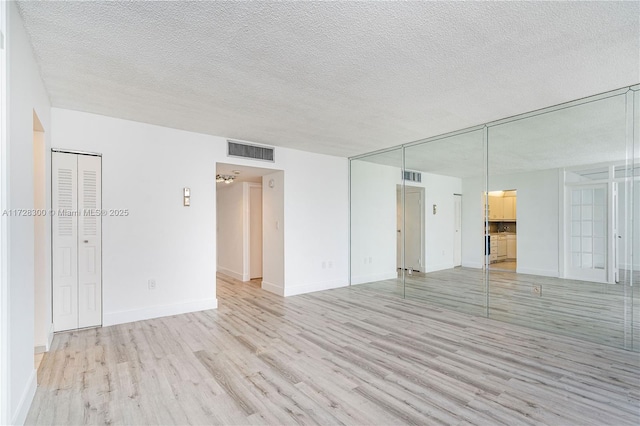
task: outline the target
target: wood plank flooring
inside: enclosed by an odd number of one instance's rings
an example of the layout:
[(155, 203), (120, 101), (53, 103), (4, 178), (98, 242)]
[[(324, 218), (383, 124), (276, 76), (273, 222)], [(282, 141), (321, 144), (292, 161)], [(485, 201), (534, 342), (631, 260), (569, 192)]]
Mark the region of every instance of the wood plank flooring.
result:
[(437, 307), (418, 300), (404, 300), (362, 285), (282, 299), (258, 288), (255, 283), (242, 283), (220, 275), (218, 279), (219, 309), (96, 329), (57, 334), (39, 369), (37, 392), (26, 424), (167, 424), (283, 425), (304, 424), (390, 425), (394, 424), (507, 425), (637, 425), (640, 421), (640, 360), (637, 353), (560, 336)]
[[(491, 270), (489, 274), (489, 317), (495, 319), (616, 347), (640, 351), (640, 292), (637, 285), (633, 287), (623, 284), (605, 284)], [(380, 293), (417, 300), (436, 306), (486, 317), (486, 293), (482, 269), (457, 268), (428, 273), (415, 272), (410, 276), (406, 274), (404, 287), (401, 279), (386, 280), (361, 285)], [(531, 293), (533, 285), (542, 287), (541, 297)], [(636, 271), (633, 283), (640, 283), (640, 275)]]

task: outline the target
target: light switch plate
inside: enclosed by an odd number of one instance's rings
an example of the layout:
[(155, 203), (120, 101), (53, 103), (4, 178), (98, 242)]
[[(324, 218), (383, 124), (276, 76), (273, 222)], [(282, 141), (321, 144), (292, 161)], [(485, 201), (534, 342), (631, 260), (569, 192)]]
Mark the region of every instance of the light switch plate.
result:
[(183, 193), (184, 197), (190, 197), (190, 188), (186, 187), (183, 189)]

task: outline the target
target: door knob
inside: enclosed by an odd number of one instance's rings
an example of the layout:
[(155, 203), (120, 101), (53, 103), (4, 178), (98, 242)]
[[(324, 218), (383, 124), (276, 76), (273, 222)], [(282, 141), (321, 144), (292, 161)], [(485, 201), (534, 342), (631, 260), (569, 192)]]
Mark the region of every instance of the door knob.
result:
[(88, 243), (89, 241), (88, 240), (84, 240), (84, 243)]

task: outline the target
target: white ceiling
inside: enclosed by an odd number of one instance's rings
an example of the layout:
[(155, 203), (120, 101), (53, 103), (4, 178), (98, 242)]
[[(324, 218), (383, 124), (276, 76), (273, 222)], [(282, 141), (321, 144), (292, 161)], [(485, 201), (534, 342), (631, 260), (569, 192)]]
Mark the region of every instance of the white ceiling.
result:
[[(216, 174), (224, 175), (235, 176), (234, 183), (247, 182), (262, 183), (262, 176), (279, 171), (278, 170), (272, 169), (267, 169), (247, 166), (243, 166), (235, 164), (217, 163), (216, 166)], [(217, 183), (218, 188), (219, 187), (226, 185), (224, 182)]]
[[(628, 96), (635, 96), (636, 104), (640, 104), (640, 93), (619, 91), (617, 94), (555, 110), (545, 111), (524, 118), (489, 126), (487, 136), (487, 158), (489, 175), (493, 176), (559, 168), (586, 166), (605, 163), (623, 162), (630, 159), (629, 142), (627, 138), (627, 106)], [(462, 178), (482, 176), (484, 172), (484, 155), (483, 130), (479, 129), (407, 147), (405, 151), (405, 169)], [(403, 153), (398, 149), (362, 158), (362, 160), (401, 168)], [(640, 158), (640, 153), (635, 152), (636, 158)], [(636, 121), (640, 119), (637, 112)]]
[(73, 109), (232, 138), (342, 156), (351, 156), (440, 134), (632, 84), (640, 81), (640, 2), (166, 2), (19, 2), (19, 6), (53, 106)]

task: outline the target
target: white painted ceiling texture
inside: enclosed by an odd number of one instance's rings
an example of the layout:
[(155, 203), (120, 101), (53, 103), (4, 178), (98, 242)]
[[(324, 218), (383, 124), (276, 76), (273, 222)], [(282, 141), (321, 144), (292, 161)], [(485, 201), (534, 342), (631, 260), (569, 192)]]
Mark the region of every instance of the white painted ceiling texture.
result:
[[(483, 129), (471, 129), (465, 133), (449, 135), (406, 147), (404, 155), (405, 169), (462, 178), (483, 176), (486, 161), (490, 180), (494, 176), (561, 168), (588, 167), (605, 163), (623, 164), (640, 158), (640, 152), (631, 157), (629, 140), (627, 134), (627, 103), (629, 95), (636, 97), (636, 104), (640, 99), (640, 93), (622, 91), (557, 109), (553, 108), (489, 126), (487, 136), (487, 159), (484, 158)], [(402, 164), (402, 155), (400, 148), (360, 158), (361, 160), (399, 168)], [(640, 120), (637, 112), (635, 120)]]
[(53, 106), (255, 142), (341, 156), (351, 156), (452, 131), (637, 83), (640, 79), (640, 2), (186, 2), (22, 2), (17, 3), (33, 46)]

